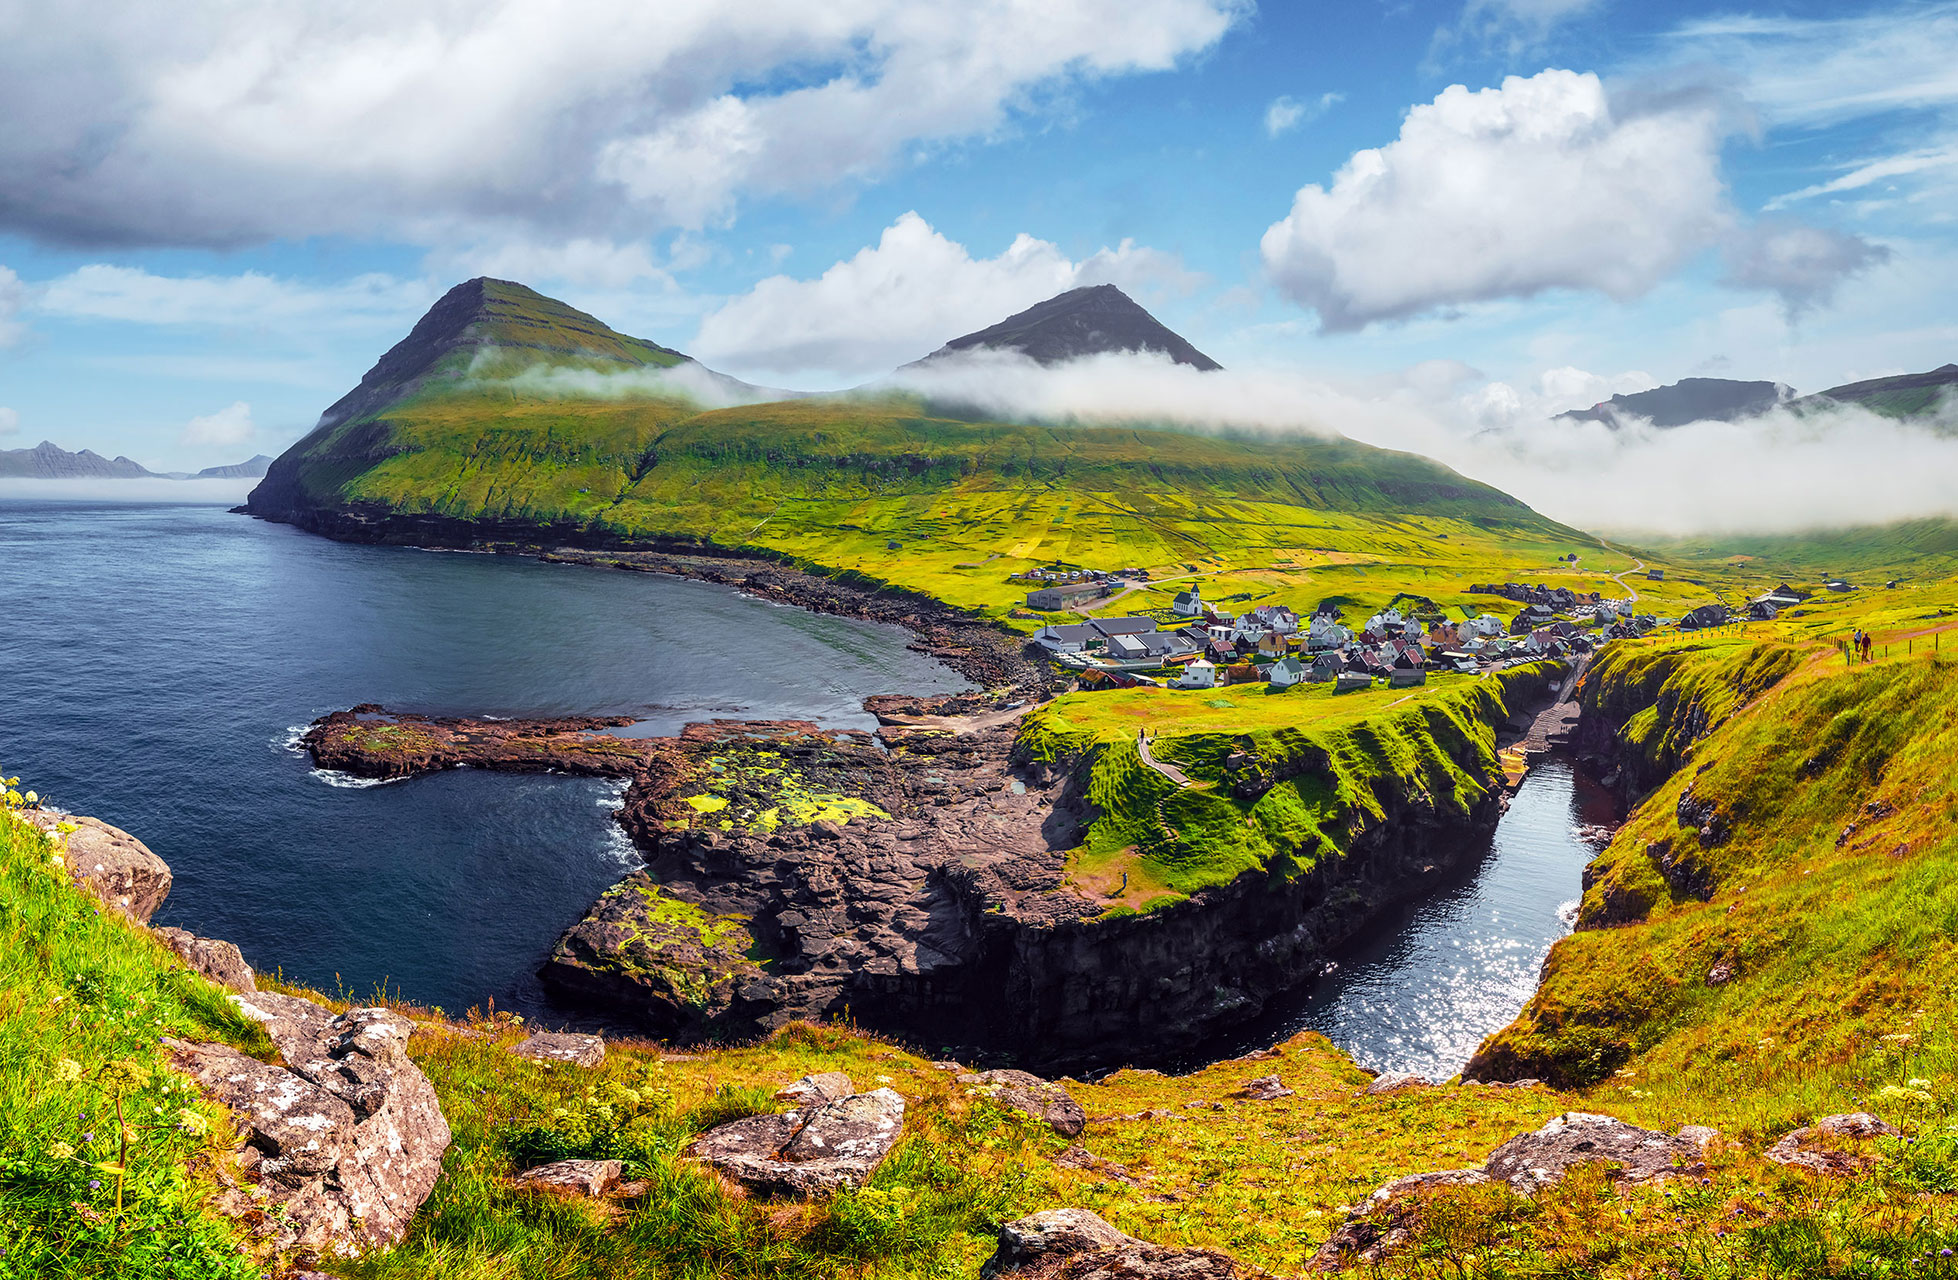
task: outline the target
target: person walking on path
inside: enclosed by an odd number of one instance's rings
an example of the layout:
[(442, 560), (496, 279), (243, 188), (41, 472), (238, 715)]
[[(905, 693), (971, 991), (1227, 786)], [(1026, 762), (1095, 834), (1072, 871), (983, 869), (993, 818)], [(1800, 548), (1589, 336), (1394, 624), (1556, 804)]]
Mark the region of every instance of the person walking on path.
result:
[(1872, 660), (1873, 638), (1869, 632), (1864, 631), (1862, 640), (1863, 658), (1866, 663)]

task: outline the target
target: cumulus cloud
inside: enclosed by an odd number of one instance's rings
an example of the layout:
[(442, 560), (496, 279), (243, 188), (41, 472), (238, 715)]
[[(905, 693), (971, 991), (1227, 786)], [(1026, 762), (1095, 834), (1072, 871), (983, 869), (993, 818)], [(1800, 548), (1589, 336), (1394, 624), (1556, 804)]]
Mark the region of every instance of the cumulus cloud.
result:
[(1764, 221), (1733, 237), (1726, 247), (1727, 272), (1724, 282), (1738, 288), (1767, 290), (1776, 294), (1790, 320), (1815, 307), (1830, 302), (1842, 282), (1890, 259), (1890, 249), (1854, 235), (1801, 224)]
[(540, 5), (510, 0), (463, 6), (440, 0), (359, 0), (332, 9), (192, 0), (165, 9), (131, 0), (103, 0), (82, 24), (59, 6), (14, 6), (0, 22), (0, 171), (0, 228), (65, 242), (215, 245), (318, 234), (387, 235), (431, 245), (464, 230), (601, 236), (656, 225), (698, 226), (726, 218), (744, 196), (806, 193), (874, 173), (915, 150), (995, 136), (1096, 78), (1164, 70), (1212, 45), (1249, 6), (1242, 0), (982, 0), (959, 6), (921, 6), (909, 0), (833, 0), (829, 3), (589, 0)]
[(846, 381), (889, 371), (892, 366), (922, 357), (953, 337), (984, 327), (1066, 289), (1109, 282), (1131, 292), (1186, 292), (1199, 280), (1172, 255), (1126, 241), (1076, 262), (1053, 244), (1022, 233), (996, 257), (978, 258), (910, 211), (886, 228), (877, 242), (810, 279), (773, 275), (706, 316), (693, 344), (693, 353), (709, 363), (779, 377), (831, 376)]
[(1286, 95), (1276, 98), (1268, 105), (1264, 118), (1264, 128), (1269, 137), (1276, 138), (1322, 116), (1333, 106), (1344, 100), (1344, 93), (1326, 91), (1315, 100), (1303, 100)]
[(10, 436), (18, 433), (20, 420), (18, 411), (9, 407), (0, 406), (0, 436)]
[(1719, 172), (1719, 147), (1727, 128), (1718, 104), (1701, 96), (1676, 95), (1638, 104), (1615, 103), (1596, 75), (1549, 69), (1531, 78), (1508, 77), (1500, 87), (1473, 92), (1458, 84), (1409, 112), (1395, 142), (1355, 153), (1326, 187), (1310, 184), (1298, 192), (1289, 215), (1269, 228), (1260, 244), (1265, 268), (1281, 292), (1318, 313), (1323, 328), (1338, 332), (1442, 308), (1563, 288), (1597, 290), (1620, 300), (1637, 297), (1723, 235), (1732, 221)]
[(212, 414), (192, 418), (186, 426), (181, 436), (181, 444), (188, 445), (231, 446), (245, 444), (252, 439), (256, 431), (249, 403), (240, 401)]
[(165, 326), (275, 327), (296, 324), (367, 327), (411, 320), (435, 300), (436, 292), (424, 281), (404, 281), (384, 274), (365, 274), (339, 282), (316, 284), (251, 272), (228, 276), (162, 276), (137, 268), (92, 263), (41, 286), (34, 304), (39, 311), (71, 319), (106, 320)]
[(8, 346), (18, 341), (25, 331), (24, 325), (17, 319), (27, 302), (27, 289), (14, 271), (0, 265), (0, 347)]
[[(1379, 446), (1422, 453), (1519, 498), (1553, 519), (1605, 533), (1782, 532), (1957, 514), (1958, 435), (1886, 419), (1854, 408), (1802, 417), (1783, 409), (1742, 423), (1703, 422), (1669, 429), (1549, 420), (1549, 415), (1605, 389), (1640, 390), (1652, 380), (1640, 372), (1601, 377), (1576, 368), (1549, 369), (1528, 387), (1480, 383), (1464, 365), (1419, 366), (1400, 379), (1345, 382), (1281, 370), (1195, 371), (1152, 355), (1109, 355), (1047, 368), (1017, 356), (989, 351), (898, 374), (892, 385), (1003, 417), (1103, 426), (1180, 423), (1194, 429), (1260, 433), (1276, 437), (1338, 433)], [(1513, 406), (1509, 413), (1488, 412), (1497, 403)]]

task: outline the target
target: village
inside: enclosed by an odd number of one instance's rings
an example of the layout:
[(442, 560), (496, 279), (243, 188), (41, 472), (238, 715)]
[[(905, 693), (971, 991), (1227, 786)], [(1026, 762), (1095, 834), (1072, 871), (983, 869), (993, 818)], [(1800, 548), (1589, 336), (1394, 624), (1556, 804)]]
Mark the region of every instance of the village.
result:
[[(1061, 667), (1075, 672), (1083, 690), (1151, 686), (1191, 690), (1260, 683), (1277, 692), (1303, 683), (1331, 684), (1336, 692), (1420, 685), (1439, 672), (1474, 675), (1515, 662), (1584, 655), (1613, 640), (1641, 637), (1666, 627), (1686, 632), (1774, 618), (1811, 596), (1784, 583), (1736, 608), (1715, 601), (1675, 618), (1636, 612), (1637, 597), (1605, 600), (1600, 593), (1512, 582), (1473, 584), (1470, 593), (1493, 596), (1523, 606), (1508, 618), (1489, 611), (1453, 619), (1427, 601), (1402, 596), (1362, 621), (1348, 622), (1335, 602), (1321, 602), (1307, 616), (1286, 605), (1264, 604), (1236, 615), (1202, 598), (1200, 583), (1178, 590), (1168, 608), (1114, 617), (1085, 616), (1096, 603), (1149, 585), (1147, 571), (1067, 569), (1056, 566), (1018, 576), (1044, 584), (1026, 594), (1025, 609), (1044, 615), (1070, 611), (1080, 620), (1046, 622), (1030, 639)], [(1831, 591), (1853, 590), (1838, 578), (1823, 584)]]

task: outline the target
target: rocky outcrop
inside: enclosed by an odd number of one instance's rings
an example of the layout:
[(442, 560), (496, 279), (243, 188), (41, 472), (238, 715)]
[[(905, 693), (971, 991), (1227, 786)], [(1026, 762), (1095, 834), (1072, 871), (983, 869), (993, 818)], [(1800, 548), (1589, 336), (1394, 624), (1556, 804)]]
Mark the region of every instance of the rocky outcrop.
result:
[(1641, 1129), (1604, 1115), (1566, 1111), (1531, 1133), (1516, 1136), (1497, 1147), (1482, 1166), (1412, 1174), (1385, 1183), (1354, 1209), (1316, 1253), (1309, 1269), (1316, 1272), (1338, 1271), (1356, 1265), (1375, 1266), (1413, 1239), (1426, 1197), (1439, 1190), (1501, 1183), (1523, 1197), (1562, 1180), (1571, 1169), (1594, 1162), (1608, 1162), (1613, 1180), (1634, 1183), (1705, 1174), (1704, 1151), (1718, 1134), (1703, 1126), (1689, 1126), (1672, 1135)]
[(230, 1195), (222, 1206), (278, 1249), (350, 1255), (396, 1243), (437, 1180), (451, 1135), (433, 1088), (405, 1053), (410, 1021), (383, 1008), (355, 1009), (337, 1016), (307, 1000), (263, 992), (234, 997), (242, 1011), (262, 1023), (278, 1048), (284, 1065), (261, 1063), (223, 1045), (168, 1042), (172, 1062), (231, 1112), (244, 1144), (237, 1156), (237, 1169), (261, 1191), (270, 1211), (246, 1194)]
[(207, 939), (177, 928), (159, 927), (152, 930), (153, 934), (176, 954), (192, 969), (210, 981), (240, 993), (254, 992), (256, 988), (255, 973), (245, 961), (238, 947), (228, 941)]
[(1811, 1126), (1799, 1128), (1785, 1135), (1764, 1152), (1765, 1159), (1785, 1166), (1824, 1175), (1850, 1175), (1864, 1171), (1876, 1163), (1875, 1155), (1858, 1147), (1876, 1138), (1898, 1138), (1902, 1136), (1896, 1128), (1868, 1113), (1850, 1113), (1824, 1117)]
[[(173, 875), (165, 862), (134, 836), (97, 818), (53, 813), (45, 810), (23, 810), (17, 815), (48, 833), (63, 845), (62, 857), (71, 880), (139, 924), (146, 924), (168, 895)], [(74, 829), (61, 833), (62, 826)]]
[(606, 1051), (604, 1040), (600, 1036), (578, 1033), (536, 1032), (510, 1050), (514, 1055), (533, 1061), (574, 1066), (589, 1069), (598, 1067), (604, 1062)]
[(376, 704), (364, 704), (314, 720), (299, 739), (318, 768), (370, 778), (400, 778), (461, 767), (518, 772), (560, 772), (593, 776), (626, 777), (652, 768), (665, 740), (624, 738), (602, 731), (632, 725), (632, 717), (563, 717), (533, 720), (484, 720), (461, 717), (435, 717), (392, 711)]
[(818, 1106), (850, 1096), (856, 1092), (854, 1085), (845, 1072), (833, 1071), (804, 1076), (776, 1091), (774, 1098), (803, 1107)]
[(1414, 1174), (1390, 1181), (1374, 1191), (1318, 1249), (1307, 1269), (1314, 1272), (1338, 1271), (1354, 1265), (1376, 1266), (1411, 1240), (1418, 1221), (1422, 1195), (1439, 1188), (1487, 1185), (1492, 1180), (1481, 1167)]
[(1410, 1073), (1397, 1071), (1386, 1071), (1375, 1077), (1362, 1091), (1364, 1095), (1377, 1096), (1432, 1086), (1434, 1082), (1424, 1077)]
[(1492, 1152), (1483, 1170), (1492, 1179), (1506, 1182), (1520, 1194), (1529, 1195), (1539, 1188), (1559, 1181), (1574, 1166), (1600, 1161), (1614, 1164), (1613, 1179), (1626, 1182), (1643, 1182), (1683, 1174), (1703, 1174), (1702, 1143), (1632, 1126), (1615, 1118), (1595, 1113), (1565, 1112), (1537, 1130), (1508, 1140)]
[(1252, 1079), (1235, 1091), (1234, 1096), (1242, 1099), (1254, 1101), (1271, 1101), (1294, 1095), (1295, 1091), (1285, 1086), (1279, 1076), (1275, 1074)]
[(1001, 1225), (995, 1252), (980, 1269), (982, 1280), (1010, 1277), (1020, 1280), (1232, 1280), (1241, 1274), (1230, 1258), (1209, 1250), (1171, 1248), (1147, 1243), (1125, 1233), (1090, 1211), (1073, 1207), (1042, 1211)]
[(688, 1155), (758, 1194), (811, 1197), (862, 1186), (894, 1147), (902, 1132), (905, 1104), (903, 1098), (888, 1087), (774, 1115), (755, 1116), (722, 1125), (699, 1137), (688, 1149)]
[(620, 1185), (624, 1166), (620, 1160), (568, 1159), (532, 1168), (518, 1175), (514, 1183), (518, 1187), (592, 1198), (602, 1197)]
[(956, 1080), (970, 1092), (984, 1095), (1000, 1105), (1029, 1115), (1048, 1124), (1056, 1133), (1069, 1138), (1079, 1136), (1086, 1124), (1086, 1112), (1062, 1086), (1025, 1071), (1009, 1069), (996, 1069), (973, 1074), (960, 1074)]

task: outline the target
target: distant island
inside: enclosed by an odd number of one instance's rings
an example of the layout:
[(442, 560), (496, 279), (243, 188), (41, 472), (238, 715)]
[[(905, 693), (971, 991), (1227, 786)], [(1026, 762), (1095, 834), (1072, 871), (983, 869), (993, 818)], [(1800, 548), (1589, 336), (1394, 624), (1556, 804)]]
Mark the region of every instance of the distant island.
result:
[(65, 479), (258, 479), (264, 476), (273, 459), (261, 453), (241, 463), (206, 468), (196, 472), (155, 473), (123, 455), (109, 460), (87, 448), (73, 453), (45, 440), (35, 447), (0, 451), (0, 478)]

